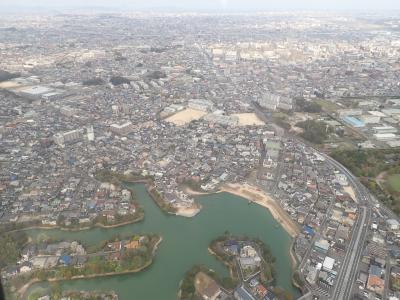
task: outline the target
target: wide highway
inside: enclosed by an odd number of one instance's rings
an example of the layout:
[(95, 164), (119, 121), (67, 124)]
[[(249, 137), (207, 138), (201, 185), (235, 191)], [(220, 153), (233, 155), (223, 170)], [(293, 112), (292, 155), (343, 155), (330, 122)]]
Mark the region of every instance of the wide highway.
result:
[(379, 203), (377, 199), (371, 194), (349, 170), (340, 163), (331, 157), (315, 148), (308, 142), (292, 136), (292, 138), (309, 147), (325, 158), (326, 162), (331, 164), (339, 171), (345, 175), (353, 188), (358, 202), (358, 216), (354, 227), (353, 227), (351, 239), (349, 244), (335, 283), (333, 290), (328, 298), (334, 300), (340, 300), (351, 299), (353, 286), (357, 275), (359, 262), (364, 248), (365, 241), (367, 237), (371, 216), (373, 208), (379, 206), (380, 211), (384, 212), (388, 217), (398, 219), (396, 215), (391, 210)]
[(338, 300), (350, 299), (353, 285), (357, 274), (359, 261), (361, 257), (368, 231), (368, 225), (370, 221), (372, 209), (375, 203), (368, 191), (350, 171), (338, 162), (324, 153), (320, 153), (325, 159), (341, 172), (346, 175), (350, 183), (353, 187), (359, 203), (359, 212), (357, 220), (352, 232), (352, 236), (343, 261), (336, 280), (333, 291), (329, 299)]

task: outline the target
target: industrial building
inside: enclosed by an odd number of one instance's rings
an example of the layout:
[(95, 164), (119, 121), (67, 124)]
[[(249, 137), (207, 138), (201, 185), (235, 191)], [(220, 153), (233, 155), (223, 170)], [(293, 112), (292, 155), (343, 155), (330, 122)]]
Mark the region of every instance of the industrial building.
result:
[(378, 127), (373, 127), (373, 130), (378, 134), (382, 134), (397, 133), (398, 129), (392, 126), (376, 126)]
[(48, 100), (53, 100), (58, 99), (64, 94), (64, 90), (54, 89), (49, 87), (37, 85), (33, 86), (30, 86), (16, 89), (12, 90), (14, 93), (22, 97), (33, 100), (37, 100), (41, 99)]
[(352, 116), (345, 116), (343, 119), (345, 122), (352, 126), (357, 128), (364, 127), (365, 127), (365, 123), (359, 119), (356, 118)]
[(381, 117), (380, 116), (368, 114), (369, 115), (364, 115), (360, 116), (360, 120), (365, 124), (376, 124), (380, 123), (381, 119)]
[(399, 137), (398, 136), (392, 133), (377, 133), (373, 135), (378, 141), (390, 141), (395, 140)]

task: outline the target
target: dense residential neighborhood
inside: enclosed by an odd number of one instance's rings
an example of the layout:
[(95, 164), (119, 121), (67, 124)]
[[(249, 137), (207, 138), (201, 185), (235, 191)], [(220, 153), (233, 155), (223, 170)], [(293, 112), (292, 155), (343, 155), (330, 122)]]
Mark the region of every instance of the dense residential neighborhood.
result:
[[(246, 198), (249, 205), (260, 205), (269, 209), (278, 227), (282, 226), (293, 239), (288, 253), (293, 265), (293, 282), (302, 299), (400, 299), (400, 225), (398, 217), (400, 196), (400, 97), (399, 58), (400, 50), (399, 19), (394, 17), (308, 13), (211, 14), (118, 12), (114, 14), (62, 14), (15, 16), (0, 16), (0, 225), (1, 233), (14, 234), (23, 230), (61, 230), (73, 233), (94, 228), (101, 232), (144, 220), (146, 213), (135, 193), (134, 182), (144, 184), (151, 197), (168, 217), (195, 217), (203, 212), (198, 196), (226, 192)], [(144, 232), (133, 239), (109, 241), (95, 252), (90, 252), (79, 239), (38, 242), (30, 239), (18, 250), (11, 238), (7, 245), (14, 246), (18, 260), (0, 262), (3, 281), (27, 284), (45, 271), (49, 278), (63, 279), (91, 275), (95, 265), (104, 267), (100, 273), (122, 272), (147, 266), (156, 242)], [(234, 258), (235, 270), (239, 274), (238, 285), (228, 292), (203, 269), (193, 275), (196, 295), (204, 299), (285, 299), (266, 278), (262, 252), (255, 243), (239, 240), (224, 242), (220, 250)], [(364, 161), (373, 160), (364, 153), (387, 150), (372, 167)], [(104, 292), (103, 299), (117, 299), (118, 291)], [(40, 299), (53, 299), (49, 293)]]

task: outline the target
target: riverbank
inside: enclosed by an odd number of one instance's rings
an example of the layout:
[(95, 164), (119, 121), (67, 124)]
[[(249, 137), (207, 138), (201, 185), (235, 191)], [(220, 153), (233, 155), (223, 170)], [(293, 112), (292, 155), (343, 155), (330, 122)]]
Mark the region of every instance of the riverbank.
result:
[(299, 262), (294, 250), (294, 244), (295, 240), (293, 240), (290, 247), (289, 252), (290, 257), (292, 262), (292, 269), (293, 271), (297, 270), (297, 269)]
[(271, 213), (275, 220), (277, 220), (292, 238), (296, 237), (300, 232), (300, 230), (298, 226), (289, 216), (278, 203), (263, 191), (250, 185), (246, 184), (224, 184), (220, 190), (226, 192), (245, 198), (268, 209)]
[(119, 223), (108, 225), (106, 225), (102, 223), (96, 223), (92, 225), (83, 227), (74, 228), (70, 228), (57, 225), (33, 225), (12, 230), (6, 232), (10, 233), (35, 229), (46, 230), (51, 230), (58, 229), (62, 231), (71, 232), (76, 232), (93, 229), (94, 228), (105, 228), (103, 229), (115, 228), (127, 225), (132, 224), (143, 221), (144, 219), (144, 214), (143, 214), (138, 217), (132, 220), (127, 221)]
[[(159, 207), (162, 211), (168, 214), (175, 214), (176, 212), (175, 208), (171, 205), (165, 202), (162, 196), (157, 189), (154, 180), (153, 176), (144, 176), (140, 174), (136, 174), (130, 173), (124, 174), (103, 169), (95, 174), (96, 179), (102, 182), (106, 182), (115, 184), (127, 188), (126, 185), (131, 184), (136, 184), (140, 183), (146, 185), (147, 192)], [(129, 190), (133, 191), (130, 187)]]
[(216, 258), (216, 259), (220, 261), (229, 269), (229, 273), (231, 278), (234, 278), (234, 264), (233, 266), (227, 262), (215, 252), (212, 250), (210, 246), (208, 248), (208, 253)]
[(208, 192), (204, 192), (196, 191), (191, 188), (188, 186), (183, 186), (181, 187), (182, 191), (191, 196), (195, 196), (208, 195), (213, 193)]
[(184, 187), (183, 191), (189, 195), (194, 196), (200, 196), (214, 194), (224, 192), (230, 193), (241, 197), (247, 199), (268, 209), (276, 220), (279, 222), (292, 238), (296, 237), (300, 233), (300, 229), (297, 225), (289, 216), (277, 202), (270, 196), (261, 190), (257, 188), (247, 184), (230, 183), (226, 183), (217, 191), (208, 193), (195, 191), (188, 187)]
[(195, 216), (201, 211), (202, 207), (200, 204), (194, 204), (193, 206), (189, 207), (177, 207), (176, 209), (175, 215), (190, 218)]
[(177, 211), (175, 207), (168, 203), (166, 203), (161, 195), (156, 188), (154, 182), (149, 182), (145, 184), (148, 195), (149, 194), (152, 199), (157, 205), (164, 213), (169, 214), (176, 215)]
[[(214, 254), (216, 258), (225, 264), (229, 268), (233, 282), (243, 281), (245, 282), (252, 277), (256, 275), (262, 284), (271, 285), (275, 281), (276, 277), (274, 264), (276, 260), (272, 253), (270, 248), (264, 242), (257, 238), (251, 238), (247, 236), (234, 236), (229, 234), (225, 234), (212, 241), (209, 246), (209, 252)], [(242, 267), (238, 257), (248, 257), (245, 250), (244, 254), (242, 251), (244, 247), (248, 247), (255, 251), (260, 259), (259, 265), (254, 264), (250, 268), (251, 270)], [(229, 248), (231, 245), (235, 245), (234, 251)], [(236, 273), (236, 278), (234, 275)]]
[(152, 252), (153, 258), (155, 255), (156, 251), (157, 251), (159, 246), (163, 239), (160, 235), (160, 237), (158, 241), (157, 241), (153, 248)]
[(49, 278), (45, 280), (41, 280), (37, 278), (35, 278), (30, 281), (17, 291), (17, 293), (19, 297), (18, 299), (22, 299), (26, 296), (25, 294), (28, 289), (35, 283), (44, 282), (51, 282), (70, 281), (82, 279), (88, 279), (95, 278), (112, 276), (128, 274), (137, 273), (142, 271), (151, 265), (153, 261), (153, 259), (151, 259), (151, 260), (141, 267), (133, 270), (122, 271), (118, 272), (112, 272), (96, 274), (86, 275), (81, 275), (73, 276), (70, 278)]

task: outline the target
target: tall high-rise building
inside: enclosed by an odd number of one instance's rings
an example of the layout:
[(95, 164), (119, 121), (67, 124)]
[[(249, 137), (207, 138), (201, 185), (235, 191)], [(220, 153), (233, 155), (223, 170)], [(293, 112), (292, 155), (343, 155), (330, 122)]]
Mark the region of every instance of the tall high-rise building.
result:
[(117, 124), (113, 124), (110, 126), (110, 130), (114, 133), (120, 135), (124, 135), (128, 134), (132, 131), (133, 127), (131, 122), (127, 122), (121, 125)]
[(87, 138), (89, 142), (94, 141), (94, 133), (93, 126), (91, 125), (86, 128), (87, 134)]
[(59, 146), (64, 147), (66, 143), (71, 143), (76, 141), (82, 139), (83, 135), (83, 129), (77, 129), (75, 130), (74, 130), (62, 133), (56, 133), (53, 138), (54, 142), (59, 145)]

